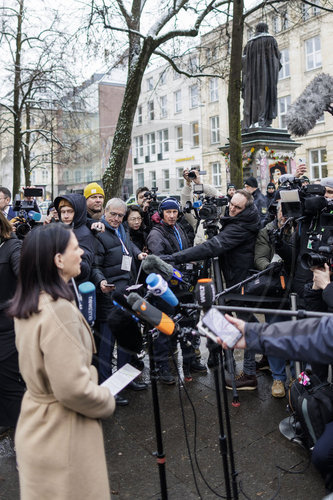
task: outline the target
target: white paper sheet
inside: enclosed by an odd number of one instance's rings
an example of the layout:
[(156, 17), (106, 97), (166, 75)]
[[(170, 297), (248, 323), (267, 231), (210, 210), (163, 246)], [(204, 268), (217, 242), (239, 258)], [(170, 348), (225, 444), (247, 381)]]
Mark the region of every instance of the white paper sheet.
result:
[(124, 388), (141, 373), (140, 371), (128, 363), (127, 363), (101, 384), (101, 386), (107, 387), (114, 396), (120, 392)]

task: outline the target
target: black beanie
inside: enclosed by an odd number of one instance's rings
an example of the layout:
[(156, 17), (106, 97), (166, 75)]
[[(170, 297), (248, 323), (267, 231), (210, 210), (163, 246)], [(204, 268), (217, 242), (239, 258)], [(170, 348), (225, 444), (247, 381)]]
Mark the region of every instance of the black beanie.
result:
[(257, 179), (252, 176), (251, 176), (245, 180), (244, 184), (245, 184), (251, 187), (256, 188), (258, 187), (258, 184)]

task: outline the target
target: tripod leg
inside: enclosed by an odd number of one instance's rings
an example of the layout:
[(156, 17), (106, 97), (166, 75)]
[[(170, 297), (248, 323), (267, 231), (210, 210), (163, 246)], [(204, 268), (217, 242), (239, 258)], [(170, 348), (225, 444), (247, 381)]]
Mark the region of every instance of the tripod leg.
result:
[(213, 370), (214, 380), (216, 396), (219, 425), (220, 432), (219, 437), (220, 453), (221, 453), (224, 475), (225, 482), (226, 486), (226, 494), (227, 500), (232, 500), (231, 490), (228, 459), (228, 442), (224, 430), (223, 418), (222, 413), (222, 408), (220, 387), (219, 378), (219, 369), (218, 371), (219, 361), (218, 352), (220, 348), (209, 339), (207, 341), (207, 346), (211, 354), (214, 365), (212, 368)]
[(153, 354), (153, 342), (152, 333), (150, 330), (148, 333), (148, 347), (150, 370), (150, 376), (152, 391), (153, 408), (154, 412), (155, 430), (157, 446), (157, 452), (154, 454), (156, 455), (159, 473), (161, 490), (161, 496), (162, 500), (167, 500), (168, 496), (167, 492), (166, 471), (165, 465), (166, 461), (163, 446), (162, 434), (159, 405), (157, 385), (157, 380), (158, 376)]

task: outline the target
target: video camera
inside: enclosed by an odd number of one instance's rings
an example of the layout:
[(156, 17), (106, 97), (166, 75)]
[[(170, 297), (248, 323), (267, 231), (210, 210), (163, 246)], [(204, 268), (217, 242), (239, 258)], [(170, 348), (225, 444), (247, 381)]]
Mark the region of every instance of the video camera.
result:
[(302, 255), (301, 260), (302, 264), (305, 269), (315, 268), (319, 268), (324, 267), (324, 263), (328, 265), (331, 271), (333, 271), (333, 236), (330, 236), (327, 240), (327, 244), (318, 246), (317, 251), (307, 252)]
[(196, 179), (197, 175), (206, 175), (206, 171), (203, 170), (203, 171), (198, 170), (197, 167), (191, 167), (191, 168), (188, 174), (188, 178), (191, 179)]
[(278, 191), (280, 195), (282, 204), (282, 213), (284, 217), (295, 219), (306, 216), (314, 216), (321, 213), (327, 206), (327, 201), (324, 197), (325, 193), (325, 187), (318, 184), (309, 184), (302, 187), (302, 180), (290, 174), (283, 174), (280, 179), (280, 185)]
[[(16, 234), (19, 239), (23, 239), (33, 226), (41, 220), (41, 213), (34, 211), (35, 204), (35, 200), (21, 200), (19, 193), (14, 199), (13, 211), (18, 212), (18, 215), (11, 221), (16, 229)], [(43, 196), (43, 188), (24, 188), (24, 197), (39, 197)]]
[(157, 199), (157, 195), (158, 187), (152, 187), (150, 190), (145, 192), (144, 195), (145, 200), (151, 200), (149, 206), (149, 212), (151, 212), (153, 213), (157, 211), (159, 206), (159, 203)]

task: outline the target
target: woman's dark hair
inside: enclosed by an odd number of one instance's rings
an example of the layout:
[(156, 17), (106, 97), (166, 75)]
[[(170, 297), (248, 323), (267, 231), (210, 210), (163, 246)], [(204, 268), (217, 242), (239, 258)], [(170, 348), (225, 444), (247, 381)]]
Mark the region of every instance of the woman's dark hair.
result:
[(2, 237), (4, 239), (8, 239), (11, 237), (12, 231), (12, 227), (10, 223), (6, 218), (2, 211), (0, 211), (0, 237)]
[(57, 253), (63, 254), (67, 248), (71, 235), (71, 230), (61, 223), (56, 224), (51, 224), (34, 229), (25, 237), (22, 247), (17, 289), (10, 306), (9, 314), (18, 318), (27, 318), (34, 313), (38, 313), (39, 294), (42, 290), (49, 294), (56, 300), (61, 297), (69, 300), (73, 300), (73, 294), (68, 284), (62, 279), (54, 262), (54, 258)]
[(124, 218), (124, 221), (126, 221), (131, 213), (134, 212), (139, 212), (140, 215), (143, 219), (143, 212), (141, 208), (137, 205), (133, 204), (128, 206), (127, 211)]

